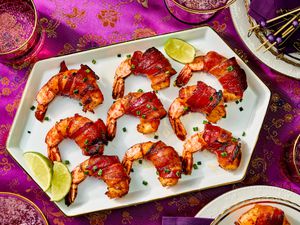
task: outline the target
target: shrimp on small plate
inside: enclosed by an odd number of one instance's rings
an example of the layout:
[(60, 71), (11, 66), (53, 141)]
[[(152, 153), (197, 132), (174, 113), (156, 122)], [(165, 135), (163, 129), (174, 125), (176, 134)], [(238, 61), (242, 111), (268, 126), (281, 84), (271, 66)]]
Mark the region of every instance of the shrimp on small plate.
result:
[(61, 158), (58, 146), (65, 138), (69, 138), (74, 140), (81, 149), (83, 154), (89, 156), (96, 154), (102, 154), (104, 150), (104, 145), (108, 144), (107, 138), (106, 127), (103, 121), (99, 118), (96, 123), (85, 117), (76, 114), (72, 117), (69, 117), (61, 120), (54, 125), (48, 132), (46, 136), (45, 141), (47, 145), (48, 151), (48, 158), (53, 161), (61, 161)]
[(107, 185), (108, 190), (105, 194), (110, 198), (120, 198), (127, 194), (129, 190), (130, 177), (126, 173), (124, 168), (120, 162), (118, 156), (94, 155), (89, 158), (76, 167), (72, 172), (72, 182), (70, 190), (68, 194), (65, 198), (65, 202), (68, 206), (73, 203), (77, 195), (78, 185), (85, 180), (89, 175), (98, 179), (102, 179)]
[(203, 132), (200, 132), (193, 135), (185, 141), (182, 156), (183, 168), (184, 174), (191, 174), (193, 166), (193, 154), (198, 151), (208, 150), (216, 155), (220, 167), (226, 170), (235, 170), (239, 167), (241, 159), (241, 144), (238, 139), (234, 138), (230, 132), (217, 126), (210, 124), (206, 124)]
[(123, 98), (117, 99), (110, 108), (107, 115), (107, 131), (109, 140), (113, 140), (115, 136), (116, 132), (117, 120), (119, 118), (125, 114), (128, 114), (140, 118), (140, 124), (137, 125), (137, 129), (139, 133), (148, 134), (157, 131), (161, 119), (165, 117), (167, 113), (162, 104), (155, 93), (156, 92), (148, 92), (144, 93), (138, 92), (132, 92), (127, 95)]
[(164, 186), (172, 186), (176, 185), (181, 177), (182, 169), (182, 164), (180, 158), (178, 154), (173, 147), (167, 145), (161, 141), (156, 142), (148, 142), (140, 143), (133, 146), (127, 150), (124, 157), (122, 162), (128, 175), (130, 174), (132, 167), (134, 161), (140, 159), (146, 159), (151, 161), (154, 165), (157, 171), (159, 182)]
[(166, 57), (158, 50), (154, 47), (148, 49), (143, 53), (140, 51), (135, 51), (132, 57), (130, 56), (120, 64), (116, 70), (114, 79), (112, 97), (115, 99), (122, 98), (124, 95), (125, 84), (125, 80), (128, 76), (133, 75), (142, 75), (147, 76), (147, 78), (151, 80), (151, 86), (153, 90), (160, 90), (166, 88), (170, 86), (170, 77), (177, 73), (172, 67), (170, 63)]
[(205, 114), (208, 121), (214, 123), (226, 116), (226, 113), (223, 98), (222, 91), (217, 91), (213, 88), (200, 81), (198, 81), (197, 85), (189, 86), (180, 89), (178, 98), (176, 98), (170, 106), (168, 113), (169, 120), (172, 127), (177, 137), (181, 140), (185, 140), (187, 133), (180, 119), (184, 115), (190, 112), (200, 112)]
[(104, 101), (103, 95), (96, 82), (100, 78), (86, 65), (81, 65), (81, 67), (78, 71), (74, 69), (70, 70), (66, 67), (64, 60), (61, 64), (61, 69), (59, 73), (51, 78), (39, 91), (36, 98), (38, 104), (36, 109), (35, 116), (38, 120), (42, 122), (44, 118), (49, 105), (54, 99), (57, 95), (66, 96), (78, 100), (80, 100), (80, 104), (82, 104), (84, 112), (88, 111), (93, 112), (94, 109)]

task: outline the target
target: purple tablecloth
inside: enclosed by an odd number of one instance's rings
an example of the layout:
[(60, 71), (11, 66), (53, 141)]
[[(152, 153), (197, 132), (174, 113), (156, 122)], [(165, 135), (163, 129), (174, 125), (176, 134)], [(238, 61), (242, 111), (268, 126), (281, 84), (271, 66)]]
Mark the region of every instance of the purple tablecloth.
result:
[[(0, 64), (0, 191), (5, 191), (18, 193), (27, 197), (37, 204), (46, 216), (50, 224), (64, 225), (83, 225), (119, 224), (152, 225), (161, 224), (161, 216), (194, 216), (203, 206), (216, 197), (229, 190), (243, 186), (258, 184), (266, 184), (285, 188), (300, 194), (300, 186), (290, 181), (286, 175), (283, 160), (284, 150), (300, 130), (300, 85), (299, 81), (282, 75), (272, 70), (257, 60), (245, 47), (235, 30), (228, 9), (220, 13), (208, 23), (219, 32), (258, 75), (271, 90), (272, 94), (268, 110), (245, 180), (237, 184), (188, 194), (121, 209), (104, 211), (71, 218), (66, 217), (22, 170), (6, 151), (5, 143), (25, 85), (32, 65), (24, 64), (20, 66), (9, 67)], [(49, 1), (35, 0), (40, 16), (40, 21), (46, 32), (46, 39), (42, 50), (38, 56), (38, 59), (65, 54), (123, 41), (191, 28), (175, 20), (168, 12), (162, 0), (150, 0), (148, 9), (144, 8), (135, 1), (131, 0), (99, 0), (53, 0)]]

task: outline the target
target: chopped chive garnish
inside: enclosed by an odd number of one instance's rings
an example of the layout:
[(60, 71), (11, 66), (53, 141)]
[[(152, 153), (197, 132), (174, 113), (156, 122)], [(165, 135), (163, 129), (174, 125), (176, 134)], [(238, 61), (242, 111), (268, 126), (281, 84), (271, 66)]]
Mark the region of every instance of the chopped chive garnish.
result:
[(156, 174), (159, 175), (159, 173), (160, 172), (156, 171)]
[(44, 119), (45, 121), (49, 121), (50, 120), (48, 116), (47, 115)]
[(77, 90), (76, 88), (73, 92), (74, 94), (78, 94), (79, 92), (78, 88)]
[(118, 55), (117, 53), (117, 57), (121, 57), (121, 56), (120, 52)]
[(88, 152), (89, 150), (88, 146), (87, 148), (86, 146), (85, 151)]
[(158, 90), (155, 90), (155, 93), (158, 93)]
[(30, 109), (30, 110), (34, 111), (32, 110), (35, 110), (35, 106), (31, 106)]
[(146, 117), (145, 113), (144, 115), (143, 113), (142, 118), (145, 119)]
[(187, 106), (186, 106), (184, 107), (184, 111), (186, 111), (190, 108)]
[(226, 115), (225, 115), (221, 118), (226, 118)]
[(201, 165), (202, 163), (203, 162), (199, 161), (198, 160), (197, 165)]
[(212, 101), (213, 100), (213, 96), (210, 96), (209, 100)]
[(138, 160), (139, 164), (142, 164), (142, 160), (140, 160), (142, 159)]
[(129, 170), (132, 172), (134, 172), (134, 169), (132, 168)]
[(154, 139), (158, 139), (160, 137), (158, 135), (154, 135)]
[(143, 89), (138, 89), (137, 93), (138, 92), (143, 93)]
[(142, 184), (146, 186), (148, 185), (148, 182), (143, 180)]
[(84, 171), (84, 174), (87, 175), (90, 173), (88, 171)]
[(152, 109), (155, 111), (157, 110), (157, 109), (154, 105)]
[(176, 81), (173, 82), (173, 83), (174, 88), (175, 87), (177, 86)]
[(244, 100), (242, 99), (238, 100), (241, 102)]
[(198, 131), (198, 127), (193, 127), (193, 131)]
[(100, 176), (101, 176), (103, 171), (101, 170), (103, 169), (99, 169), (98, 174)]
[(131, 55), (129, 54), (125, 57), (130, 58), (131, 58)]
[(177, 171), (176, 174), (177, 177), (180, 177), (181, 176), (181, 172), (179, 171)]
[(126, 132), (127, 131), (126, 127), (124, 127), (122, 128), (123, 132)]
[(96, 64), (96, 60), (94, 58), (92, 61), (93, 64)]
[(168, 169), (164, 169), (165, 174), (166, 173), (170, 173), (171, 171)]
[(227, 107), (227, 104), (224, 104), (224, 107)]
[(84, 143), (86, 145), (90, 144), (89, 143), (89, 140), (87, 138)]
[(139, 110), (135, 112), (137, 113), (135, 114), (140, 115), (140, 111)]
[(79, 104), (81, 107), (83, 105), (80, 101)]
[(67, 165), (71, 164), (70, 163), (70, 161), (68, 160), (64, 160), (64, 164)]
[(227, 152), (222, 152), (221, 155), (223, 157), (227, 157), (228, 153), (227, 155)]
[(85, 82), (89, 79), (86, 77), (85, 77), (83, 78), (83, 82)]
[(204, 120), (203, 119), (203, 124), (208, 124), (208, 121)]
[(234, 142), (237, 142), (239, 140), (233, 137), (232, 138), (231, 140)]
[(242, 136), (246, 136), (245, 130), (242, 134)]
[(227, 71), (233, 71), (234, 69), (234, 67), (233, 66), (229, 66), (228, 68), (227, 66)]
[(198, 168), (197, 164), (193, 164), (193, 168), (195, 169), (199, 169)]
[(66, 75), (65, 74), (63, 78), (65, 79), (69, 76)]
[(135, 69), (135, 65), (132, 64), (131, 67), (131, 69)]
[(90, 69), (86, 69), (85, 71), (86, 73), (90, 73)]
[(92, 168), (94, 172), (99, 168), (95, 165), (96, 166), (92, 166), (94, 167)]
[(147, 104), (146, 106), (149, 110), (151, 107), (151, 105)]
[(238, 99), (237, 101), (235, 101), (236, 104), (240, 104), (239, 103)]
[(31, 134), (31, 131), (27, 131), (28, 134)]
[(164, 73), (169, 74), (170, 74), (170, 71), (167, 71)]
[(243, 107), (240, 107), (239, 110), (242, 111), (243, 111)]

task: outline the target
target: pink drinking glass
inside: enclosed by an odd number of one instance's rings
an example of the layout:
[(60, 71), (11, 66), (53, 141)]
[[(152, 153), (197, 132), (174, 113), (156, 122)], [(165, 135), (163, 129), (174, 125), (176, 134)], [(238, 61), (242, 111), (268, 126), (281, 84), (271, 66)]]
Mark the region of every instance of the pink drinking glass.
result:
[(166, 6), (172, 16), (173, 16), (178, 20), (184, 23), (189, 24), (196, 25), (204, 22), (211, 18), (216, 12), (223, 9), (228, 7), (237, 0), (164, 0)]
[(8, 64), (20, 64), (24, 62), (30, 61), (36, 56), (40, 49), (44, 39), (44, 35), (40, 26), (39, 27), (37, 11), (35, 6), (33, 0), (0, 0), (0, 62)]

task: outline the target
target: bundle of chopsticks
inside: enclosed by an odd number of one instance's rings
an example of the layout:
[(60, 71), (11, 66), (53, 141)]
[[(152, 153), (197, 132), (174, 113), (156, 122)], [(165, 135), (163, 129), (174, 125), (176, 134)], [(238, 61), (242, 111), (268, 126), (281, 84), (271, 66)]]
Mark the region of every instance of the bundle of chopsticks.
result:
[(278, 45), (284, 41), (285, 41), (291, 36), (299, 29), (300, 25), (300, 7), (287, 12), (282, 14), (274, 18), (270, 19), (266, 21), (261, 21), (256, 25), (252, 27), (249, 28), (249, 32), (251, 32), (256, 29), (261, 29), (270, 28), (270, 26), (274, 26), (274, 22), (279, 22), (277, 21), (281, 19), (283, 20), (279, 23), (285, 22), (284, 24), (277, 29), (279, 30), (274, 31), (273, 30), (273, 33), (270, 30), (268, 36), (267, 34), (267, 39), (255, 50), (258, 51), (264, 46), (267, 46), (264, 52), (268, 51), (271, 48), (276, 45)]

